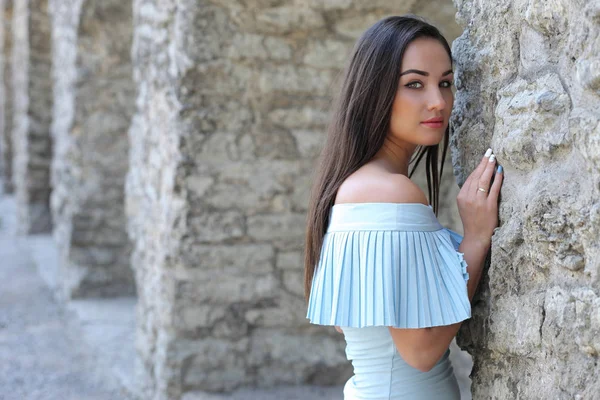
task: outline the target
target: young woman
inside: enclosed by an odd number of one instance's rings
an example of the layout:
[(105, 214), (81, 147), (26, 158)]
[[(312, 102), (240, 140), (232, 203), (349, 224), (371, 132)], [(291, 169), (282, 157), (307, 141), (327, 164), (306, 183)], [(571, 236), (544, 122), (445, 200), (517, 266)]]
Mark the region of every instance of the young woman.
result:
[[(464, 238), (440, 225), (436, 217), (439, 205), (439, 180), (449, 138), (449, 119), (453, 104), (451, 51), (447, 42), (436, 28), (414, 16), (396, 16), (383, 19), (367, 30), (357, 42), (347, 69), (311, 194), (306, 235), (305, 271), (305, 294), (308, 301), (307, 317), (314, 324), (331, 325), (343, 333), (347, 344), (346, 353), (354, 368), (354, 375), (344, 386), (344, 399), (353, 399), (460, 399), (459, 389), (448, 357), (450, 344), (463, 321), (471, 316), (471, 301), (476, 289), (497, 220), (498, 199), (503, 175), (490, 148), (463, 185), (457, 198), (457, 205), (464, 228)], [(421, 189), (408, 178), (425, 154), (430, 205)], [(441, 160), (438, 164), (439, 145), (443, 144)], [(416, 159), (410, 172), (408, 166)]]

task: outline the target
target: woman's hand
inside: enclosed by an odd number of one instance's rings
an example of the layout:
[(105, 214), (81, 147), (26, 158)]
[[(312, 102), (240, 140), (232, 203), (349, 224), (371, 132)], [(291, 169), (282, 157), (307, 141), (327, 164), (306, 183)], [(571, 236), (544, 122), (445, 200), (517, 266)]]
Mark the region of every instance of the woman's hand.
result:
[[(488, 149), (481, 162), (466, 180), (457, 197), (457, 205), (464, 229), (464, 237), (478, 242), (487, 247), (490, 246), (493, 233), (498, 224), (498, 198), (503, 178), (502, 166), (496, 167), (496, 161), (491, 149)], [(491, 178), (495, 174), (493, 185), (491, 182)]]

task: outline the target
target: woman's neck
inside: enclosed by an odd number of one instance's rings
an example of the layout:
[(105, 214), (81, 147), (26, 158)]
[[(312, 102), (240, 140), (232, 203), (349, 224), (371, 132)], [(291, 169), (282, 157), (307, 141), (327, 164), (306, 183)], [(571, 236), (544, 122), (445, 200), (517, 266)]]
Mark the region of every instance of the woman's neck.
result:
[(372, 159), (371, 161), (380, 165), (390, 172), (408, 176), (409, 170), (409, 162), (416, 148), (416, 145), (401, 145), (389, 142), (387, 140), (381, 148)]

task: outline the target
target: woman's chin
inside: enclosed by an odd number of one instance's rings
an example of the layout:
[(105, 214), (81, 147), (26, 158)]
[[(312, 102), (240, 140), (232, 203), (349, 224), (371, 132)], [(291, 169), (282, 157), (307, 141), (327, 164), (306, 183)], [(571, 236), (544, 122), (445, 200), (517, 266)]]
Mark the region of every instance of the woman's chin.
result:
[(441, 143), (443, 139), (443, 134), (441, 137), (427, 138), (430, 140), (422, 140), (421, 143), (418, 144), (421, 146), (433, 146), (441, 144)]

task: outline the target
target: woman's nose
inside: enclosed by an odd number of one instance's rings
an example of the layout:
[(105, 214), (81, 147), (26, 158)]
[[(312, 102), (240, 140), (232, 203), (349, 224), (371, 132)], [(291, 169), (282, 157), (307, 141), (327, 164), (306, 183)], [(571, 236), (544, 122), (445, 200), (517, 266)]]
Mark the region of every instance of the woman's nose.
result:
[(440, 90), (436, 88), (432, 90), (428, 100), (429, 100), (429, 110), (443, 110), (446, 106), (446, 102), (443, 95)]

